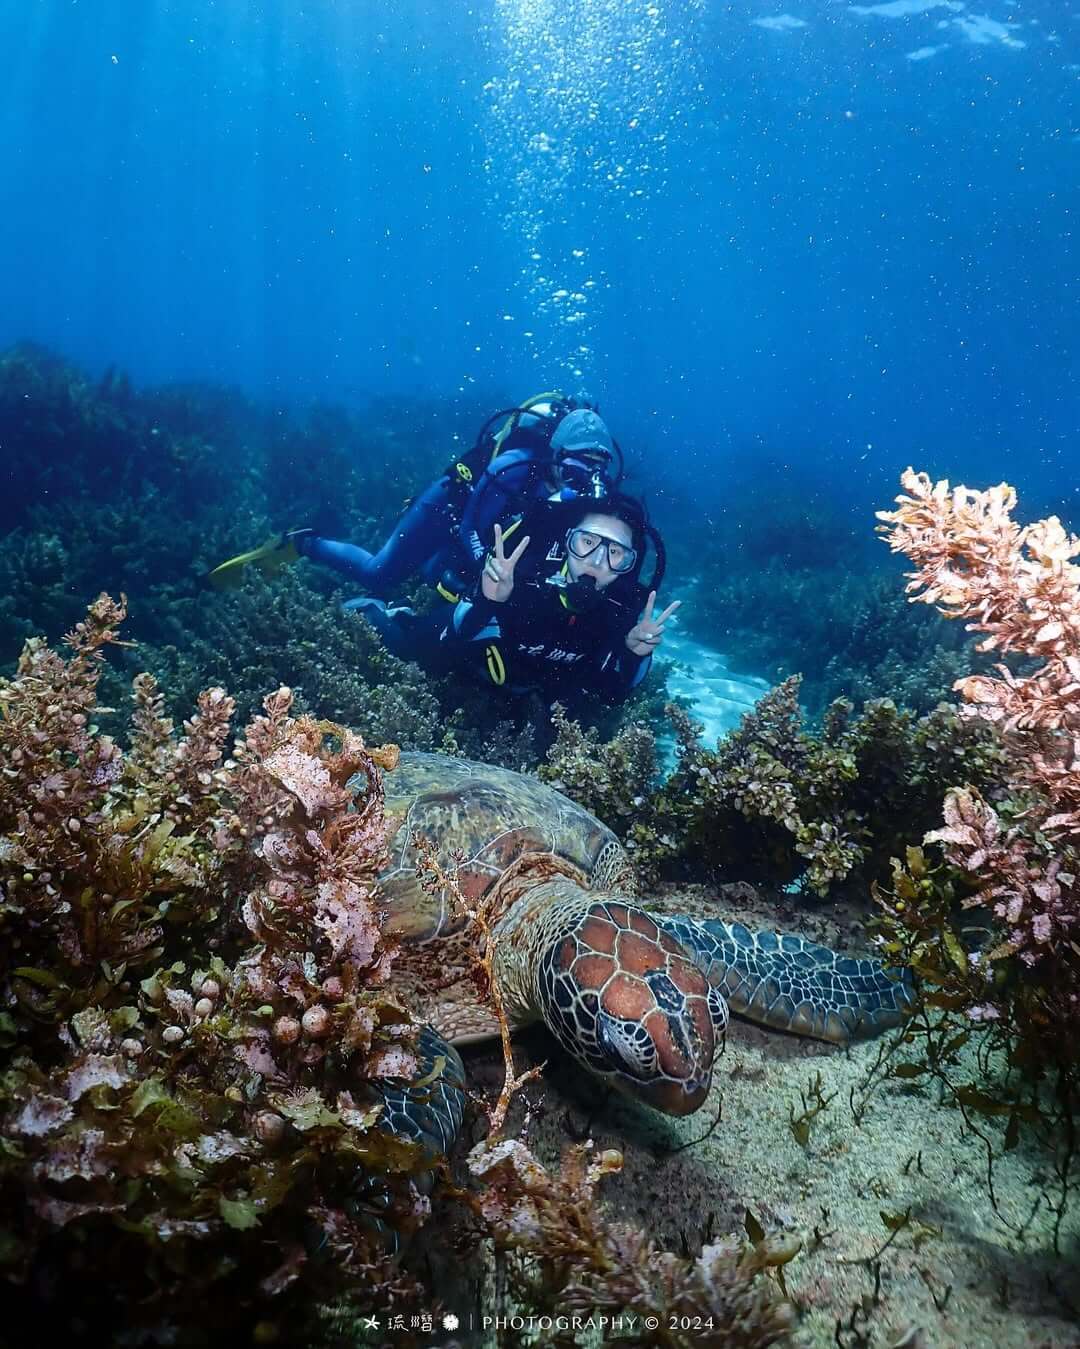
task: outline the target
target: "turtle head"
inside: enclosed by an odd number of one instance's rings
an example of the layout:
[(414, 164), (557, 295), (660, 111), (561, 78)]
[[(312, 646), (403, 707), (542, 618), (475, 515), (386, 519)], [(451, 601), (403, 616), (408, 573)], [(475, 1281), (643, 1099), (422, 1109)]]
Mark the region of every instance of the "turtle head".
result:
[(565, 1049), (590, 1071), (623, 1092), (669, 1115), (687, 1115), (701, 1107), (709, 1090), (714, 1050), (714, 994), (700, 969), (677, 941), (659, 928), (645, 912), (624, 901), (608, 899), (590, 904), (540, 953), (537, 992), (543, 1019)]

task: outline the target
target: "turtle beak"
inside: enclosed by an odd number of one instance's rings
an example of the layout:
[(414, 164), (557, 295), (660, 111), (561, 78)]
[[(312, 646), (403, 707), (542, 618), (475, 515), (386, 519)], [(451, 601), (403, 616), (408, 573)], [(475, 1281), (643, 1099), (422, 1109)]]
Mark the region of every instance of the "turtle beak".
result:
[[(602, 1001), (600, 1038), (615, 1063), (624, 1066), (612, 1079), (617, 1087), (663, 1113), (678, 1116), (691, 1114), (703, 1105), (710, 1089), (715, 1046), (713, 1028), (706, 998), (699, 996), (692, 983), (688, 990), (678, 988), (669, 966), (649, 972), (642, 981), (645, 995), (667, 1006), (653, 1006), (640, 1021), (612, 1020), (618, 1013), (619, 995), (630, 991), (626, 986), (616, 990), (616, 997)], [(632, 1026), (634, 1041), (644, 1034), (647, 1051), (642, 1055), (640, 1044), (629, 1043), (614, 1028)], [(636, 1003), (639, 999), (635, 989), (631, 995)]]
[(710, 1070), (703, 1079), (676, 1081), (657, 1082), (635, 1093), (638, 1098), (658, 1111), (671, 1116), (684, 1116), (692, 1114), (703, 1105), (708, 1095), (712, 1076)]
[(679, 1015), (656, 1010), (646, 1018), (645, 1028), (656, 1048), (658, 1073), (653, 1081), (638, 1088), (636, 1094), (649, 1105), (667, 1114), (679, 1116), (691, 1114), (703, 1105), (708, 1094), (712, 1077), (712, 1062), (715, 1048), (712, 1024), (705, 999), (690, 996)]

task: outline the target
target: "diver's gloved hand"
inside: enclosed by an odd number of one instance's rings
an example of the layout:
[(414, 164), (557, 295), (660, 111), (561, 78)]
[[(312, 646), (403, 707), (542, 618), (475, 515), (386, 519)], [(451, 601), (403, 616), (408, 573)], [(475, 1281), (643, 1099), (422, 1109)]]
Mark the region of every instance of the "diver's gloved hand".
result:
[(257, 548), (229, 559), (212, 570), (206, 578), (215, 589), (232, 589), (241, 585), (247, 568), (254, 568), (270, 577), (305, 554), (310, 540), (315, 537), (313, 529), (303, 528), (273, 535)]
[(502, 603), (508, 600), (514, 589), (514, 573), (517, 564), (530, 541), (529, 536), (525, 536), (509, 556), (505, 555), (503, 533), (499, 524), (494, 525), (494, 544), (485, 561), (481, 579), (481, 591), (485, 598), (491, 603)]
[(664, 609), (659, 615), (653, 614), (657, 591), (653, 590), (649, 594), (642, 617), (626, 636), (626, 645), (632, 654), (643, 657), (654, 653), (663, 639), (666, 623), (681, 606), (682, 601), (675, 601)]

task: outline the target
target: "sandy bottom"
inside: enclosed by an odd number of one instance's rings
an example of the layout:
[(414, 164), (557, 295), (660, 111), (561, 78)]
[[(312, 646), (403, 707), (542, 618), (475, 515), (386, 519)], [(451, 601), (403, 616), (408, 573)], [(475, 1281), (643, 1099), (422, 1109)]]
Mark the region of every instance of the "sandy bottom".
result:
[[(874, 1042), (843, 1050), (734, 1022), (706, 1106), (687, 1120), (672, 1120), (583, 1084), (581, 1071), (559, 1061), (557, 1046), (541, 1030), (518, 1037), (518, 1068), (551, 1058), (545, 1080), (526, 1089), (534, 1110), (528, 1140), (542, 1160), (553, 1164), (572, 1135), (587, 1134), (599, 1148), (618, 1147), (626, 1157), (623, 1173), (608, 1180), (601, 1192), (611, 1215), (637, 1222), (668, 1248), (679, 1251), (684, 1235), (696, 1250), (704, 1233), (741, 1232), (748, 1208), (766, 1230), (781, 1229), (801, 1237), (804, 1250), (785, 1270), (789, 1295), (801, 1318), (793, 1342), (802, 1349), (841, 1345), (844, 1349), (919, 1346), (930, 1349), (1080, 1349), (1080, 1213), (1074, 1211), (1061, 1235), (1061, 1256), (1054, 1256), (1045, 1202), (1028, 1223), (1049, 1158), (1021, 1146), (995, 1164), (994, 1179), (1001, 1214), (1024, 1234), (1017, 1236), (994, 1214), (987, 1191), (985, 1149), (978, 1139), (964, 1135), (958, 1112), (938, 1105), (921, 1083), (890, 1081), (871, 1098), (858, 1125), (848, 1099), (860, 1091), (879, 1049)], [(743, 897), (737, 911), (694, 891), (666, 896), (657, 907), (738, 918), (750, 925), (800, 932), (853, 953), (866, 948), (857, 919), (846, 916), (841, 939), (836, 910), (811, 911), (789, 896), (768, 905)], [(814, 1119), (805, 1148), (793, 1136), (788, 1115), (803, 1113), (802, 1098), (817, 1075), (829, 1106)], [(467, 1055), (472, 1085), (490, 1091), (501, 1078), (501, 1059), (480, 1046)], [(881, 1214), (902, 1214), (910, 1208), (917, 1224), (892, 1240)], [(457, 1343), (488, 1344), (493, 1339), (478, 1332)]]
[[(677, 625), (666, 634), (663, 649), (668, 697), (688, 702), (694, 718), (703, 726), (702, 743), (711, 746), (738, 726), (743, 716), (752, 711), (755, 704), (771, 687), (764, 679), (732, 673), (726, 656), (686, 634)], [(674, 736), (660, 735), (658, 741), (661, 763), (666, 773), (675, 767), (676, 751)]]

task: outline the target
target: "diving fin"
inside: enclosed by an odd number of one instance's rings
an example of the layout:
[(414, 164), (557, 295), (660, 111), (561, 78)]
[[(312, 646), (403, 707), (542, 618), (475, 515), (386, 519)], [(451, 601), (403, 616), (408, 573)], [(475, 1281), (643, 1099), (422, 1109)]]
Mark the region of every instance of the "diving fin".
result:
[(253, 567), (267, 576), (272, 576), (282, 569), (298, 560), (301, 554), (296, 545), (296, 538), (313, 533), (310, 529), (302, 529), (273, 535), (257, 548), (240, 554), (227, 560), (210, 571), (206, 578), (210, 585), (219, 590), (235, 589), (243, 583), (245, 568)]

